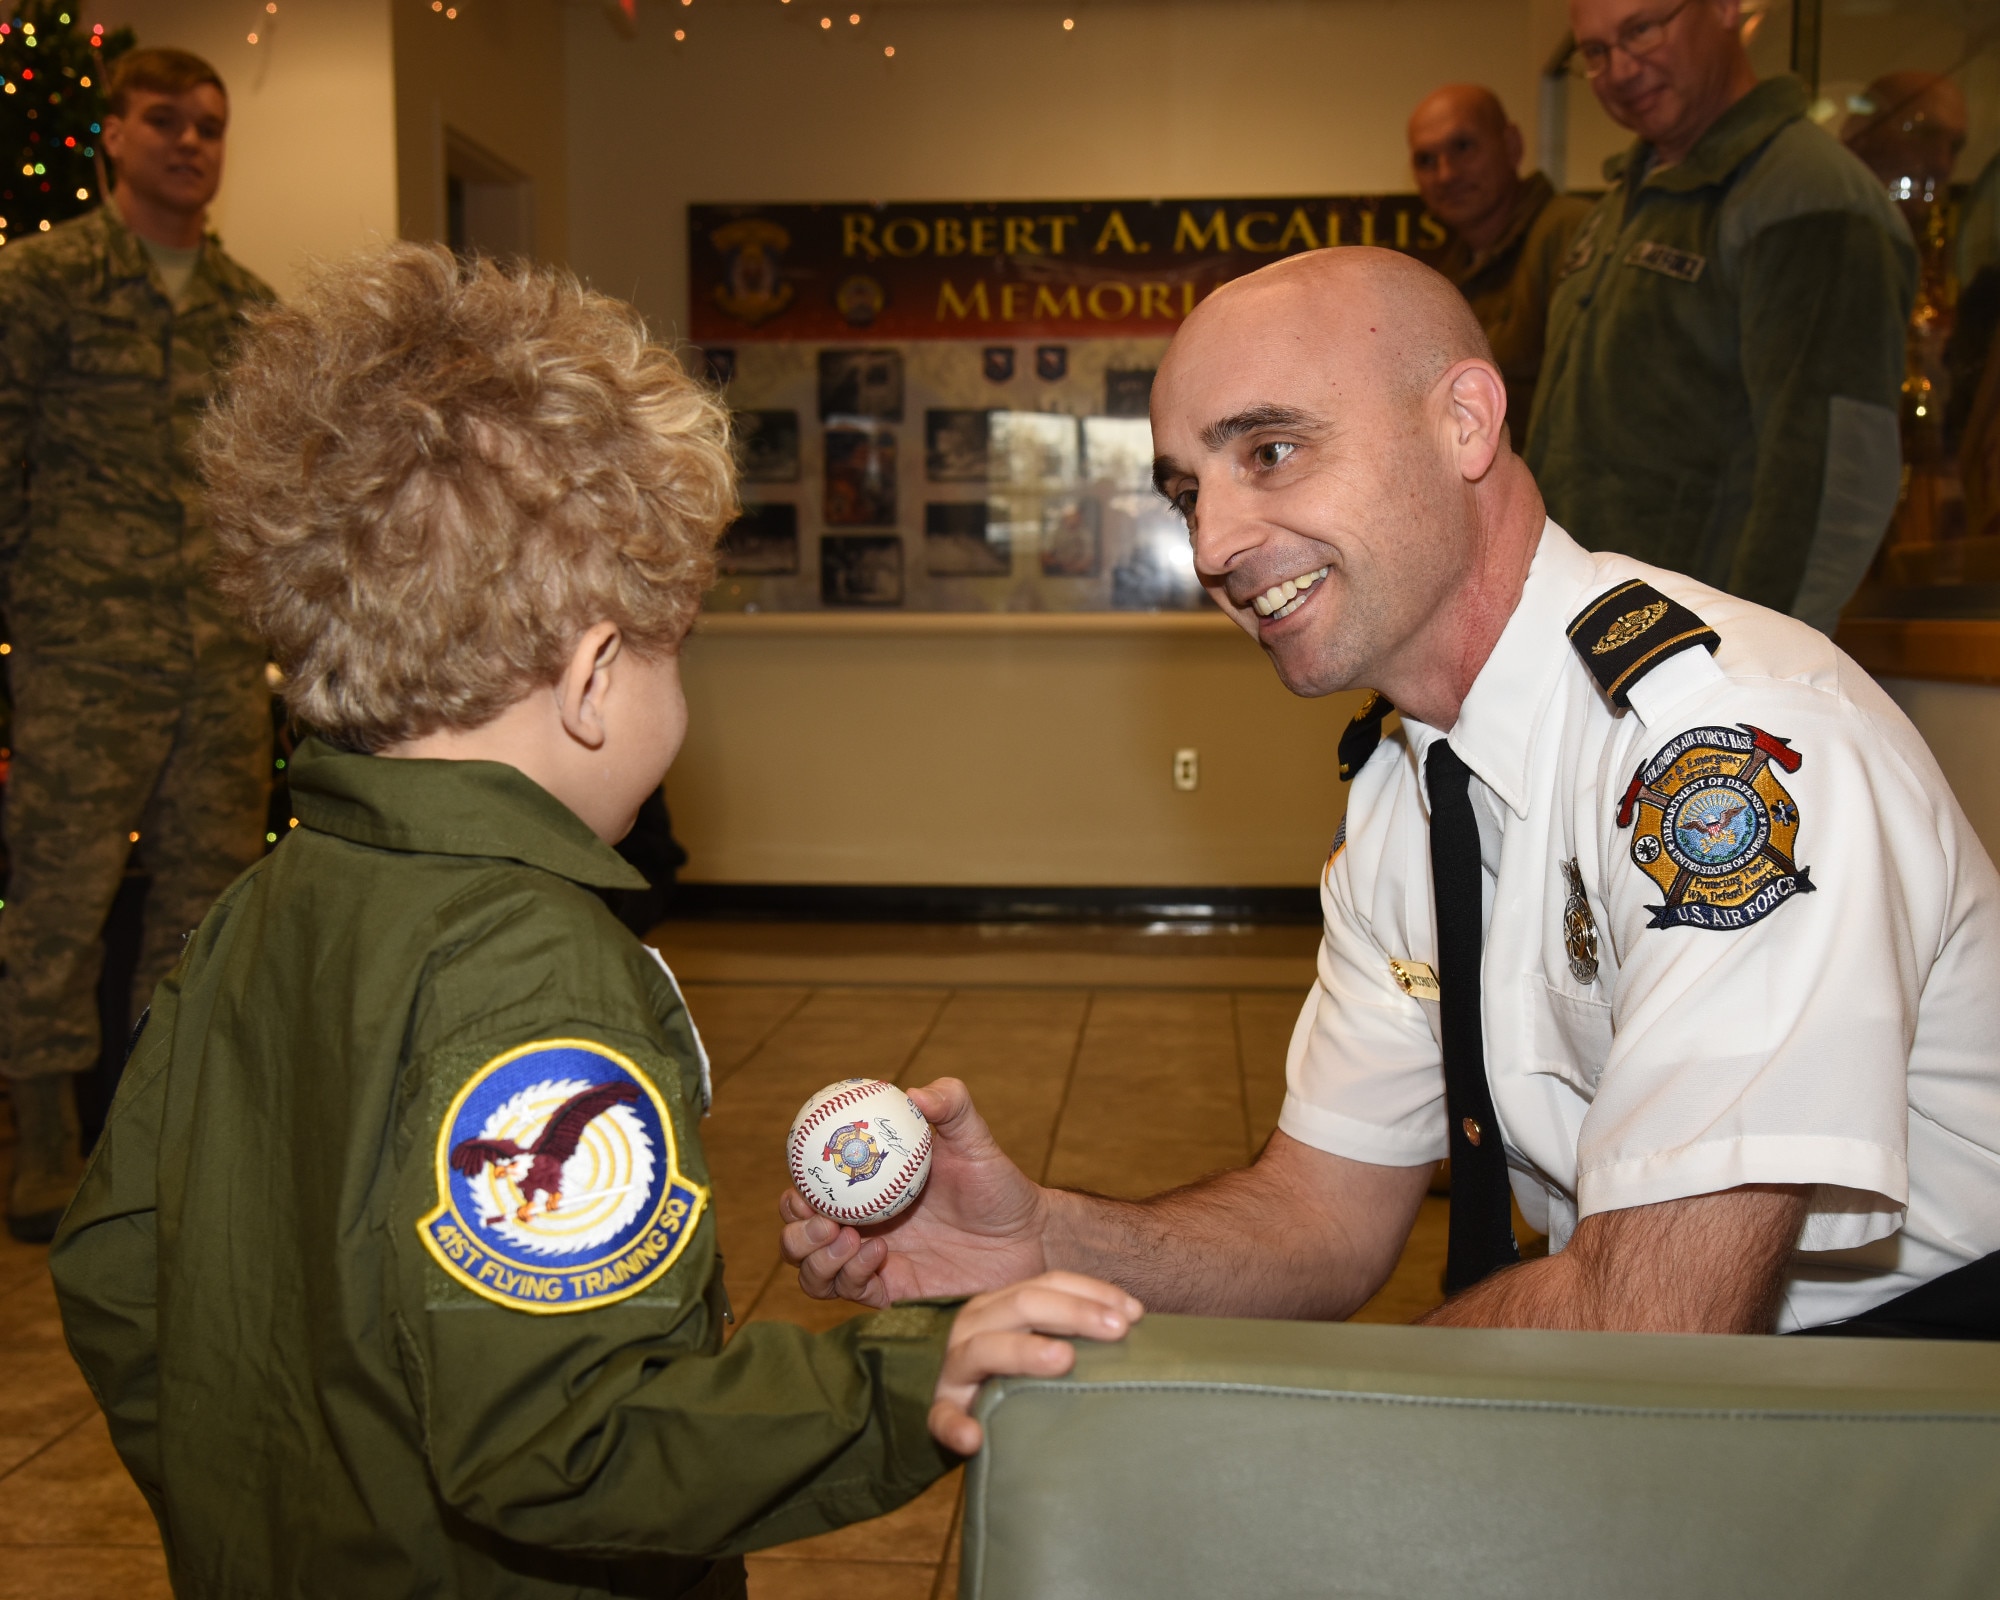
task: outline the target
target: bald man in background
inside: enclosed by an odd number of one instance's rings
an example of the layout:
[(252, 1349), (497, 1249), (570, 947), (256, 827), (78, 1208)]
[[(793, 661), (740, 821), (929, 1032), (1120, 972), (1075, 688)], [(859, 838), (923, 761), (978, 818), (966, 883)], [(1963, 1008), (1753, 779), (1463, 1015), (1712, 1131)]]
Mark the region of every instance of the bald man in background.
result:
[[(1180, 326), (1151, 392), (1156, 486), (1186, 519), (1199, 578), (1299, 696), (1377, 689), (1341, 743), (1349, 807), (1320, 882), (1324, 929), (1316, 981), (1293, 1033), (1281, 1125), (1254, 1164), (1145, 1201), (1118, 1200), (1037, 1186), (1004, 1155), (956, 1080), (911, 1090), (936, 1133), (928, 1188), (888, 1229), (864, 1239), (785, 1194), (783, 1247), (808, 1293), (871, 1302), (970, 1294), (1061, 1266), (1121, 1283), (1157, 1312), (1345, 1318), (1379, 1289), (1399, 1257), (1438, 1158), (1454, 1163), (1446, 1302), (1423, 1320), (1453, 1325), (1744, 1333), (1809, 1329), (2000, 1338), (2000, 1066), (2000, 880), (1917, 732), (1874, 684), (1807, 625), (1623, 556), (1591, 554), (1548, 518), (1534, 479), (1508, 442), (1502, 384), (1475, 319), (1443, 277), (1395, 252), (1353, 247), (1300, 255), (1223, 286)], [(1553, 1253), (1516, 1261), (1509, 1186)]]
[(1460, 84), (1441, 87), (1418, 104), (1406, 129), (1414, 178), (1428, 209), (1452, 230), (1452, 242), (1437, 266), (1465, 296), (1486, 335), (1507, 388), (1510, 432), (1517, 443), (1524, 440), (1543, 357), (1550, 294), (1574, 233), (1590, 209), (1589, 201), (1558, 194), (1548, 177), (1538, 171), (1522, 178), (1523, 138), (1493, 91), (1481, 86)]

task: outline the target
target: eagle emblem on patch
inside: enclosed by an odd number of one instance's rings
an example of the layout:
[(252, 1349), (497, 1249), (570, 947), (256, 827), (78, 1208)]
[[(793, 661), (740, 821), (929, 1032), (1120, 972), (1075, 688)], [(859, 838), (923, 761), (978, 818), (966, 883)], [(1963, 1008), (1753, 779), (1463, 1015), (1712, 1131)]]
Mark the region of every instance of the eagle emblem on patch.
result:
[(821, 1157), (846, 1178), (850, 1186), (874, 1176), (886, 1158), (886, 1151), (870, 1132), (868, 1120), (859, 1121), (838, 1127), (827, 1139)]
[(417, 1224), (425, 1246), (446, 1273), (482, 1298), (538, 1314), (576, 1311), (625, 1299), (663, 1276), (690, 1240), (708, 1192), (680, 1175), (670, 1111), (648, 1077), (630, 1059), (592, 1040), (557, 1039), (533, 1042), (495, 1057), (473, 1073), (441, 1120), (436, 1155), (439, 1204)]
[(1797, 772), (1804, 758), (1785, 739), (1745, 723), (1735, 728), (1699, 727), (1675, 736), (1635, 773), (1618, 809), (1618, 827), (1636, 827), (1630, 857), (1661, 889), (1665, 904), (1648, 907), (1651, 928), (1682, 926), (1728, 931), (1755, 924), (1793, 896), (1814, 891), (1808, 870), (1796, 862), (1796, 842), (1802, 815), (1779, 774)]

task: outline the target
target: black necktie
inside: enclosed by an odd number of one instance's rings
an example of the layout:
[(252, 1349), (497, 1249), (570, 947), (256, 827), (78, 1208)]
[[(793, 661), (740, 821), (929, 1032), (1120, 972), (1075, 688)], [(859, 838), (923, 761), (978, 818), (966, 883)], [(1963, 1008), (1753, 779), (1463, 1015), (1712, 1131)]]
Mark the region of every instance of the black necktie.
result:
[(1469, 792), (1470, 770), (1442, 738), (1431, 745), (1425, 762), (1431, 804), (1431, 848), (1437, 925), (1438, 971), (1451, 1174), (1446, 1293), (1457, 1293), (1519, 1258), (1511, 1223), (1507, 1166), (1484, 1064), (1480, 987), (1483, 922), (1482, 872), (1478, 832)]

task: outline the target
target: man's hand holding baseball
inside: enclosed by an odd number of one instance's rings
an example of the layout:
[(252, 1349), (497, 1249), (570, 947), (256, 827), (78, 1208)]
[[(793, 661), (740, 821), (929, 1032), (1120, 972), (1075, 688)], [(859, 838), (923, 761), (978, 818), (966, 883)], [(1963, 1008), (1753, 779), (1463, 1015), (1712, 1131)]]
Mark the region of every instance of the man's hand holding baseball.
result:
[(932, 1126), (931, 1176), (919, 1201), (885, 1225), (864, 1234), (819, 1215), (796, 1188), (781, 1196), (784, 1258), (798, 1267), (801, 1287), (815, 1298), (843, 1298), (880, 1308), (900, 1299), (974, 1294), (1001, 1288), (1047, 1270), (1043, 1239), (1047, 1223), (1045, 1194), (1000, 1150), (961, 1081), (949, 1077), (909, 1093)]

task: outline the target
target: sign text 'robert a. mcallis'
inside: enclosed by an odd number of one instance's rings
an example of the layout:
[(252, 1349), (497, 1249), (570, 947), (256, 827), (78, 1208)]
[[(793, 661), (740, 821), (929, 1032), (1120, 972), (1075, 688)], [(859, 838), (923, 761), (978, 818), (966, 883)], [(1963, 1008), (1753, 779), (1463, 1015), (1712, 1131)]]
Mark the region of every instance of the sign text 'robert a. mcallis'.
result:
[(1428, 258), (1443, 248), (1446, 232), (1415, 195), (1229, 200), (895, 204), (697, 205), (690, 208), (691, 332), (700, 341), (1156, 336), (1169, 333), (1216, 285), (1287, 255), (1334, 245), (1377, 244)]

